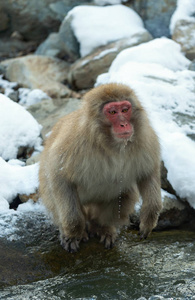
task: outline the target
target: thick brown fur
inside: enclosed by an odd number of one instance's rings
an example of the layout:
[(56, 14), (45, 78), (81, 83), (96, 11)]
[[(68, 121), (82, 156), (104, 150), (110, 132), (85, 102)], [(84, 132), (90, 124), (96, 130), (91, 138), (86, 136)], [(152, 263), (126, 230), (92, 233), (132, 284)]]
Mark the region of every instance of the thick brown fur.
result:
[[(78, 250), (80, 240), (87, 240), (90, 235), (98, 234), (106, 248), (111, 248), (116, 238), (116, 226), (128, 224), (129, 216), (133, 211), (140, 193), (143, 199), (140, 220), (140, 233), (142, 238), (146, 238), (156, 225), (161, 208), (160, 179), (160, 152), (158, 139), (148, 120), (146, 113), (132, 89), (125, 85), (112, 83), (100, 86), (91, 90), (85, 95), (81, 108), (74, 112), (62, 118), (54, 127), (51, 134), (47, 140), (40, 162), (40, 194), (45, 205), (52, 214), (55, 224), (59, 227), (62, 246), (68, 251), (73, 252)], [(127, 100), (132, 104), (132, 113), (131, 122), (135, 132), (125, 147), (124, 142), (114, 137), (110, 127), (102, 113), (104, 103)], [(121, 190), (121, 205), (120, 218), (118, 218), (118, 203)]]

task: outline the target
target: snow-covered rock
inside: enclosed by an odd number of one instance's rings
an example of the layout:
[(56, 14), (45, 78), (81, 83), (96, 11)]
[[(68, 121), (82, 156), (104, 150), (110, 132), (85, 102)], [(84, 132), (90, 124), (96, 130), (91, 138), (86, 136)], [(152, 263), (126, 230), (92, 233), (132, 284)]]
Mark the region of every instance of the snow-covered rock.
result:
[(120, 5), (114, 5), (102, 7), (98, 6), (78, 6), (71, 10), (68, 14), (66, 18), (72, 17), (71, 25), (75, 35), (80, 45), (80, 53), (82, 57), (87, 55), (92, 52), (96, 48), (107, 44), (114, 41), (119, 40), (123, 38), (129, 38), (135, 34), (141, 32), (145, 32), (146, 30), (144, 27), (142, 20), (136, 12), (129, 8), (119, 4)]
[(20, 147), (32, 147), (36, 150), (40, 151), (42, 150), (41, 141), (40, 135), (41, 127), (29, 112), (28, 112), (20, 105), (10, 100), (9, 98), (2, 94), (0, 94), (0, 155), (3, 159), (8, 160), (17, 157), (18, 151)]
[(29, 195), (36, 192), (37, 189), (39, 184), (38, 177), (38, 171), (39, 167), (38, 163), (28, 166), (22, 166), (19, 164), (11, 164), (7, 162), (0, 157), (0, 182), (1, 186), (0, 191), (0, 210), (8, 208), (6, 202), (4, 201), (7, 201), (7, 203), (11, 203), (14, 198), (19, 194), (22, 194)]

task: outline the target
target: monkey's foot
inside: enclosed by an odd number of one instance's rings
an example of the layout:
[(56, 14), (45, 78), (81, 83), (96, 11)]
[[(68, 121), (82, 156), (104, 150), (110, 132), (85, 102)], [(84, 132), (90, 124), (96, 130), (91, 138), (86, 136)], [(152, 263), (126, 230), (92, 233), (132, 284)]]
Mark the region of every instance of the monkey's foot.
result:
[(113, 248), (116, 238), (116, 237), (109, 234), (105, 234), (101, 235), (100, 243), (103, 243), (106, 249), (109, 249)]
[(74, 253), (78, 251), (79, 249), (79, 247), (80, 239), (76, 238), (68, 238), (65, 237), (61, 238), (61, 246), (67, 251), (71, 253)]
[(102, 227), (102, 229), (100, 235), (100, 243), (103, 243), (106, 249), (110, 249), (113, 248), (114, 244), (116, 240), (117, 235), (115, 227)]
[(79, 249), (79, 245), (80, 241), (87, 242), (89, 239), (87, 232), (85, 231), (82, 236), (82, 238), (69, 238), (64, 236), (64, 235), (60, 237), (61, 245), (65, 250), (71, 253), (74, 253), (78, 251)]

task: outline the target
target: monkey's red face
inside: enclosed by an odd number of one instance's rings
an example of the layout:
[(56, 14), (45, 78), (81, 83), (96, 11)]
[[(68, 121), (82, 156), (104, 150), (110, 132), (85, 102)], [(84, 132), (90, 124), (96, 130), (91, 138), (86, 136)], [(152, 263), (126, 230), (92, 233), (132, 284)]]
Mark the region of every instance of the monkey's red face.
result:
[(115, 102), (110, 102), (104, 105), (103, 112), (107, 119), (108, 119), (112, 126), (113, 133), (117, 138), (124, 139), (128, 139), (132, 136), (133, 132), (133, 127), (130, 121), (132, 110), (131, 104), (129, 101), (123, 100), (125, 101)]

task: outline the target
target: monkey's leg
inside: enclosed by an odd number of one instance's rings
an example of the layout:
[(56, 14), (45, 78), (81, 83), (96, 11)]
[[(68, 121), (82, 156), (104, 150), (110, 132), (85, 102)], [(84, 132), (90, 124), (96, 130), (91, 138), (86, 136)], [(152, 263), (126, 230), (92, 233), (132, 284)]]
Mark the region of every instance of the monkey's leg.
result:
[(59, 178), (58, 182), (56, 179), (57, 185), (54, 182), (52, 186), (53, 190), (53, 194), (55, 194), (55, 207), (58, 215), (58, 219), (56, 223), (59, 225), (60, 235), (60, 239), (62, 247), (69, 252), (76, 252), (79, 248), (79, 244), (83, 237), (87, 238), (85, 230), (85, 217), (78, 195), (77, 190), (75, 185), (67, 182), (63, 179), (63, 183)]
[(141, 239), (146, 238), (157, 224), (158, 219), (160, 212), (162, 208), (161, 196), (160, 183), (158, 176), (153, 176), (139, 183), (139, 189), (142, 196), (143, 202), (140, 215), (140, 237)]

